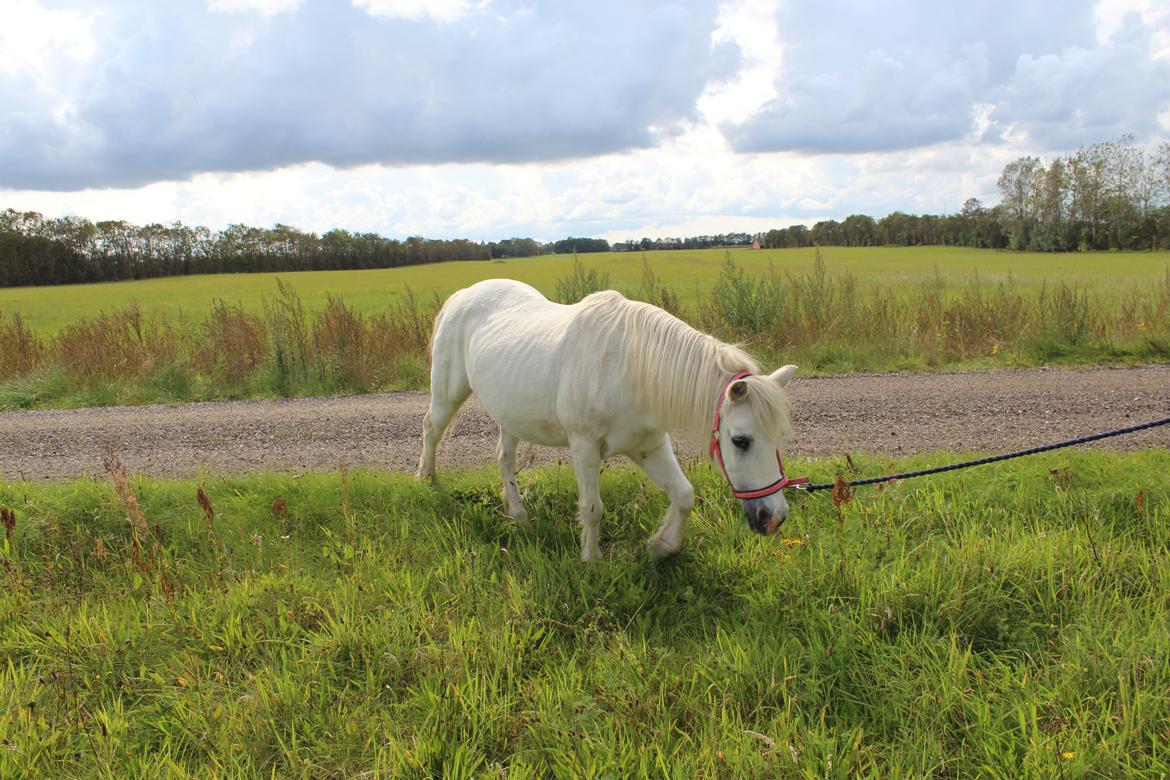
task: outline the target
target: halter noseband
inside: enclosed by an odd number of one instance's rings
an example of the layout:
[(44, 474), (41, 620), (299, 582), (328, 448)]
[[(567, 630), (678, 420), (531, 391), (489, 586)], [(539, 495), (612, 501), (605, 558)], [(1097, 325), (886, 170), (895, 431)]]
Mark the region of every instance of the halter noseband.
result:
[(775, 482), (763, 488), (747, 490), (737, 490), (731, 480), (726, 469), (720, 443), (721, 408), (726, 397), (727, 391), (734, 382), (751, 375), (749, 371), (741, 371), (733, 376), (728, 381), (721, 392), (716, 406), (709, 450), (709, 455), (716, 459), (724, 476), (732, 490), (733, 497), (741, 499), (751, 499), (760, 498), (774, 494), (789, 486), (798, 486), (809, 483), (810, 477), (789, 478), (785, 476), (784, 467), (780, 453), (777, 448), (776, 456), (780, 474), (780, 478)]

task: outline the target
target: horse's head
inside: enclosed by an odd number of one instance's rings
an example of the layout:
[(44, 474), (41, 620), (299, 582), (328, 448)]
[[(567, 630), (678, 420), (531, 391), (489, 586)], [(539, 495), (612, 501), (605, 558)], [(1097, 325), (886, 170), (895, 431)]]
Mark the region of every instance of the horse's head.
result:
[(721, 466), (735, 496), (740, 499), (749, 525), (757, 534), (773, 534), (787, 517), (788, 507), (781, 488), (787, 483), (780, 454), (790, 434), (788, 407), (783, 390), (796, 371), (796, 366), (787, 365), (768, 376), (747, 375), (738, 376), (728, 383), (723, 393), (712, 433), (711, 454)]

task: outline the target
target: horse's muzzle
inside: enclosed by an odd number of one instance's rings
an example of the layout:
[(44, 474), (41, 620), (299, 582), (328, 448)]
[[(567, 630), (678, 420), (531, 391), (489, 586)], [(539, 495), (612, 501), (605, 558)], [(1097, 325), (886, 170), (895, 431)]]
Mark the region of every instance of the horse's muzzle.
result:
[(749, 526), (755, 533), (763, 535), (770, 535), (775, 533), (786, 519), (787, 513), (787, 505), (776, 508), (770, 506), (764, 500), (748, 500), (743, 502), (746, 518)]

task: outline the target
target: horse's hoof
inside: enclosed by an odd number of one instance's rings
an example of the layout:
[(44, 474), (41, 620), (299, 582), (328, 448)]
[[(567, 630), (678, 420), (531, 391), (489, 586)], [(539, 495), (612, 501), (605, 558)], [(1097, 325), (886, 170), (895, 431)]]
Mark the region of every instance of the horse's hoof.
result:
[(656, 560), (663, 560), (677, 554), (681, 549), (681, 544), (677, 545), (671, 545), (660, 539), (654, 538), (647, 543), (647, 550), (652, 557)]
[(509, 502), (506, 489), (501, 491), (501, 500), (503, 504), (505, 515), (515, 520), (522, 522), (526, 521), (528, 518), (527, 512), (521, 504), (513, 506)]

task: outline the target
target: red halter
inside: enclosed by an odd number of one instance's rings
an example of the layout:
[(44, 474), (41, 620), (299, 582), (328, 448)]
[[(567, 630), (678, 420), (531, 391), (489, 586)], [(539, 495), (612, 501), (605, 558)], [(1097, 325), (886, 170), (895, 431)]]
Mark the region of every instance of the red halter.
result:
[(774, 494), (786, 487), (806, 484), (810, 482), (810, 477), (789, 478), (785, 476), (784, 467), (779, 450), (775, 451), (780, 473), (780, 479), (766, 487), (749, 490), (736, 490), (727, 472), (721, 450), (720, 439), (721, 408), (726, 397), (728, 388), (735, 382), (752, 374), (747, 371), (742, 371), (732, 376), (720, 394), (716, 407), (709, 451), (710, 456), (716, 459), (732, 491), (733, 496), (740, 499), (750, 499), (759, 498)]

